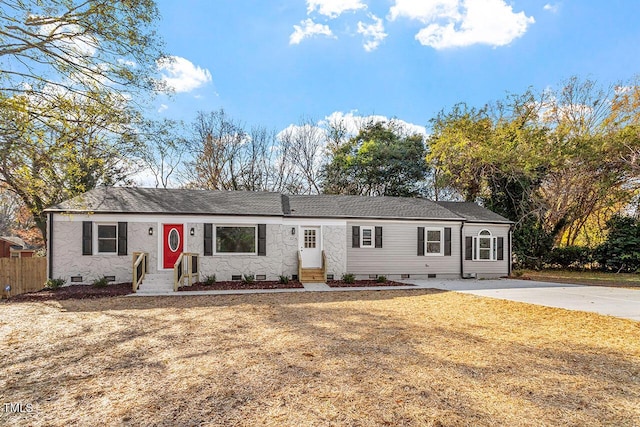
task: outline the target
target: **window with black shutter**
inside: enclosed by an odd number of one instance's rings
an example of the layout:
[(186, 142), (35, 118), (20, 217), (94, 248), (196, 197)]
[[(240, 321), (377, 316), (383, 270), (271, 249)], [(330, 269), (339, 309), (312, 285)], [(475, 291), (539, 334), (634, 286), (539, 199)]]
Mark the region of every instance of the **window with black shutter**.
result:
[(502, 237), (498, 237), (497, 240), (497, 260), (504, 260), (504, 238)]
[(447, 256), (451, 256), (451, 228), (448, 227), (444, 229), (444, 255)]
[(213, 224), (209, 223), (204, 223), (204, 256), (209, 256), (213, 255)]
[(381, 248), (383, 247), (382, 242), (382, 227), (380, 226), (376, 226), (375, 229), (375, 248)]
[(127, 222), (118, 222), (118, 232), (117, 239), (118, 245), (117, 252), (119, 256), (126, 255), (128, 251), (127, 244)]
[(420, 256), (424, 256), (425, 254), (425, 227), (418, 227), (417, 230), (417, 255)]
[(352, 247), (355, 248), (359, 248), (360, 246), (360, 227), (358, 226), (352, 226)]
[(258, 227), (258, 255), (261, 256), (266, 256), (266, 224), (259, 224)]
[(91, 221), (83, 221), (82, 226), (82, 255), (92, 255), (93, 253), (92, 245), (93, 239), (92, 233), (93, 229), (93, 225)]
[(472, 236), (469, 236), (465, 237), (465, 260), (472, 260), (473, 258), (473, 242), (474, 240)]

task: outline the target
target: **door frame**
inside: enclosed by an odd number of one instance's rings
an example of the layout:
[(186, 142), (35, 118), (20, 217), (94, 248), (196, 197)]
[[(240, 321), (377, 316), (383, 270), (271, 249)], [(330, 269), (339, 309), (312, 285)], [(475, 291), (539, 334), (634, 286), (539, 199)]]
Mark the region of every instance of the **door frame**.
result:
[(322, 268), (322, 252), (324, 248), (323, 245), (323, 227), (319, 225), (298, 225), (298, 251), (304, 250), (304, 229), (313, 229), (317, 230), (316, 240), (318, 253), (319, 253), (318, 262), (318, 266), (304, 266), (305, 261), (304, 257), (301, 252), (302, 268)]
[(183, 229), (181, 238), (182, 240), (182, 252), (187, 252), (188, 239), (187, 224), (177, 221), (164, 221), (162, 222), (158, 222), (156, 227), (158, 235), (157, 241), (158, 245), (158, 261), (157, 263), (158, 267), (158, 271), (172, 271), (174, 268), (164, 268), (164, 225), (182, 225)]

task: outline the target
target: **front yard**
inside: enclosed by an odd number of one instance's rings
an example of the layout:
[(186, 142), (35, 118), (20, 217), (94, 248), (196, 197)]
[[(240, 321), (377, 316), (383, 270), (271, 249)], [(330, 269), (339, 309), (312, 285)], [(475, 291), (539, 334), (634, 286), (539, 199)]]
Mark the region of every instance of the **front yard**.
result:
[[(303, 425), (422, 425), (445, 426), (470, 425), (640, 425), (640, 323), (632, 321), (447, 292), (414, 290), (374, 292), (306, 293), (260, 295), (140, 298), (134, 297), (0, 304), (0, 359), (2, 363), (0, 424), (17, 425)], [(32, 412), (10, 413), (4, 403), (31, 404)]]
[(640, 274), (626, 273), (616, 273), (593, 271), (550, 270), (522, 270), (523, 277), (538, 281), (544, 281), (560, 283), (578, 284), (615, 287), (622, 287), (634, 289), (640, 289)]

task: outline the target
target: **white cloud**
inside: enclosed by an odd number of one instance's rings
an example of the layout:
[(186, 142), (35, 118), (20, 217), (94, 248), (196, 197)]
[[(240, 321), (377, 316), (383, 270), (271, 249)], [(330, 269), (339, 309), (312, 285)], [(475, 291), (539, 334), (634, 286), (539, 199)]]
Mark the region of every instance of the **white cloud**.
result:
[(161, 104), (158, 109), (158, 113), (161, 113), (165, 111), (169, 108), (166, 104)]
[(425, 23), (442, 18), (458, 18), (462, 15), (459, 11), (460, 7), (460, 0), (440, 0), (426, 1), (404, 0), (396, 0), (394, 6), (391, 7), (389, 13), (389, 19), (394, 20), (401, 17), (418, 20)]
[[(86, 34), (78, 24), (64, 24), (61, 19), (60, 22), (42, 25), (40, 27), (40, 33), (48, 37), (52, 37), (55, 41), (53, 44), (61, 50), (63, 55), (68, 55), (66, 52), (76, 55), (90, 57), (94, 56), (97, 49), (98, 43), (97, 39), (90, 35)], [(42, 17), (31, 15), (29, 19), (35, 22), (41, 21)]]
[(384, 26), (382, 20), (371, 13), (370, 18), (375, 22), (371, 24), (364, 24), (362, 21), (358, 22), (358, 28), (357, 32), (363, 35), (365, 39), (364, 48), (367, 52), (371, 52), (377, 48), (387, 35), (384, 30)]
[(416, 34), (415, 38), (423, 45), (439, 49), (468, 46), (476, 44), (485, 44), (493, 46), (503, 46), (522, 36), (535, 21), (533, 17), (527, 17), (524, 12), (514, 13), (512, 7), (503, 0), (435, 0), (428, 2), (420, 2), (409, 0), (396, 0), (394, 5), (390, 8), (389, 19), (394, 20), (402, 17), (417, 20), (428, 25)]
[(133, 68), (137, 67), (137, 65), (135, 61), (122, 59), (123, 58), (119, 58), (117, 61), (119, 64), (128, 66), (129, 67)]
[(195, 65), (188, 60), (184, 58), (176, 56), (171, 57), (158, 61), (158, 69), (162, 75), (161, 80), (170, 88), (179, 93), (184, 92), (189, 92), (206, 84), (212, 81), (211, 73), (207, 70)]
[(332, 32), (328, 25), (325, 25), (314, 23), (312, 19), (305, 19), (307, 20), (301, 21), (301, 25), (294, 25), (294, 32), (290, 36), (289, 44), (298, 44), (305, 38), (311, 37), (317, 35), (323, 35), (329, 37), (334, 37)]
[(559, 9), (559, 5), (557, 4), (554, 5), (550, 4), (545, 4), (543, 8), (546, 11), (548, 11), (552, 13), (557, 13)]
[(368, 8), (361, 0), (307, 0), (307, 13), (310, 14), (317, 10), (319, 14), (326, 16), (332, 19), (336, 18), (346, 11), (354, 11)]
[(369, 123), (381, 122), (386, 123), (393, 122), (408, 134), (419, 134), (427, 137), (427, 131), (425, 127), (411, 123), (398, 119), (389, 119), (388, 117), (380, 115), (371, 115), (363, 116), (357, 114), (357, 110), (353, 110), (347, 113), (338, 111), (334, 112), (318, 123), (319, 126), (324, 127), (334, 125), (339, 125), (345, 130), (348, 135), (352, 136), (356, 135), (363, 126)]

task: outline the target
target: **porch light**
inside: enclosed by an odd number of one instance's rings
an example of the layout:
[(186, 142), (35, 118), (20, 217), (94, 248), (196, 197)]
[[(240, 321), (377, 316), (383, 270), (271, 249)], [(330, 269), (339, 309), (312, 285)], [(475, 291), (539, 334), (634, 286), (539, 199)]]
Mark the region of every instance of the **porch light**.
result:
[(291, 230), (291, 234), (294, 235), (295, 235), (295, 227), (292, 227)]
[(191, 228), (190, 229), (190, 236), (194, 236), (195, 235), (195, 231), (193, 227)]
[(150, 227), (148, 230), (148, 233), (151, 237), (153, 234), (153, 227)]

